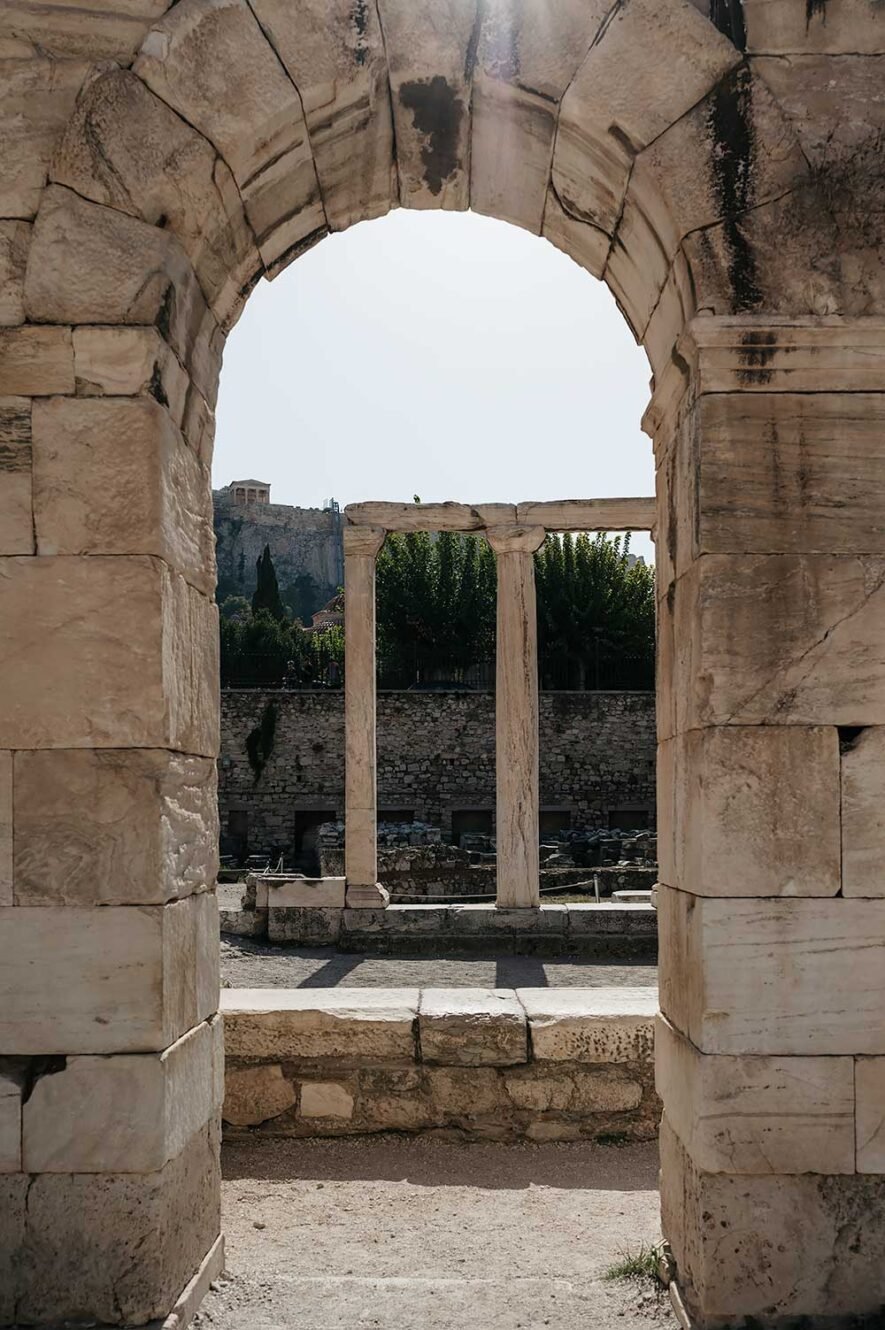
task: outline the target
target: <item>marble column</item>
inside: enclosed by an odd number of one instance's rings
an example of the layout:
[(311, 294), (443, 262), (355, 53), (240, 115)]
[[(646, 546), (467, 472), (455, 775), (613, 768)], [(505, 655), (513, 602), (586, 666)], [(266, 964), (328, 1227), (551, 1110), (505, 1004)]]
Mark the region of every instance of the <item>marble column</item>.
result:
[(345, 575), (345, 847), (346, 906), (361, 908), (383, 907), (389, 903), (389, 895), (377, 880), (376, 784), (376, 658), (375, 635), (375, 560), (386, 534), (383, 529), (372, 527), (346, 527), (343, 532)]
[(501, 908), (539, 907), (539, 728), (536, 602), (533, 555), (544, 541), (545, 531), (541, 526), (523, 527), (513, 525), (489, 529), (486, 534), (497, 560), (496, 762), (497, 907)]

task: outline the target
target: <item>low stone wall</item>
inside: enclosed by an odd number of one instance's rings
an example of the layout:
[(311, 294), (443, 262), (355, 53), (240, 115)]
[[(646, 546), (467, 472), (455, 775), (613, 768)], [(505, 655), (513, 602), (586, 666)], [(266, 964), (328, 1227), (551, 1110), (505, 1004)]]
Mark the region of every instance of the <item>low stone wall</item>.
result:
[(447, 1133), (469, 1139), (639, 1141), (655, 1137), (661, 1111), (654, 1087), (653, 1044), (657, 991), (652, 987), (569, 990), (531, 989), (504, 990), (444, 989), (225, 990), (222, 994), (226, 1052), (225, 1135), (282, 1137), (343, 1136), (387, 1131)]
[[(388, 891), (396, 904), (444, 903), (446, 898), (479, 897), (495, 898), (497, 869), (495, 863), (471, 864), (467, 853), (452, 846), (378, 848), (378, 880)], [(542, 894), (579, 885), (583, 887), (597, 878), (601, 896), (608, 897), (616, 890), (650, 889), (657, 878), (657, 868), (638, 865), (610, 866), (597, 868), (565, 867), (544, 868), (543, 863), (538, 877)], [(344, 875), (344, 849), (326, 849), (321, 852), (320, 862), (322, 877), (335, 877)]]
[(277, 879), (253, 878), (242, 909), (221, 908), (221, 931), (239, 936), (266, 937), (271, 942), (302, 946), (333, 946), (341, 952), (382, 954), (445, 954), (486, 952), (553, 957), (564, 956), (646, 963), (657, 959), (657, 914), (652, 905), (609, 901), (590, 904), (546, 904), (537, 909), (499, 909), (493, 904), (449, 905), (391, 905), (385, 909), (343, 909), (344, 879)]

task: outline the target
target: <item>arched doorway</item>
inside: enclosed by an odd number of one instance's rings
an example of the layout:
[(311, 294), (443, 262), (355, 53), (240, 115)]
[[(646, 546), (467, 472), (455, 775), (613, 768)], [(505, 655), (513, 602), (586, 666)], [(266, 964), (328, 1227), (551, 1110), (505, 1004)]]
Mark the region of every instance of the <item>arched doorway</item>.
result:
[[(218, 1065), (217, 953), (204, 891), (213, 866), (217, 664), (207, 466), (223, 341), (250, 290), (327, 233), (397, 206), (477, 209), (542, 234), (608, 283), (655, 369), (648, 428), (655, 445), (658, 491), (662, 987), (660, 1033), (664, 1218), (687, 1304), (701, 1326), (872, 1313), (882, 1304), (881, 1114), (885, 1029), (881, 956), (885, 938), (875, 808), (882, 715), (880, 459), (881, 275), (869, 210), (873, 131), (830, 160), (802, 126), (840, 111), (813, 112), (781, 55), (882, 52), (882, 17), (872, 9), (821, 31), (821, 5), (735, 5), (643, 0), (551, 8), (544, 4), (286, 4), (281, 0), (183, 0), (170, 8), (160, 0), (94, 19), (13, 18), (14, 53), (61, 44), (63, 71), (34, 66), (32, 86), (60, 90), (42, 124), (36, 163), (12, 175), (2, 232), (8, 280), (1, 411), (10, 462), (3, 517), (0, 769), (9, 834), (0, 922), (10, 954), (0, 1042), (5, 1053), (32, 1058), (30, 1106), (77, 1080), (76, 1103), (94, 1138), (87, 1168), (71, 1141), (51, 1152), (25, 1121), (11, 1213), (21, 1216), (13, 1314), (35, 1322), (82, 1311), (116, 1322), (163, 1315), (217, 1237), (215, 1106), (211, 1068)], [(183, 862), (174, 820), (198, 826), (205, 854)], [(126, 1114), (113, 1086), (133, 1086), (136, 1070), (148, 1088)], [(90, 871), (70, 871), (75, 831)], [(125, 871), (115, 862), (125, 826)]]

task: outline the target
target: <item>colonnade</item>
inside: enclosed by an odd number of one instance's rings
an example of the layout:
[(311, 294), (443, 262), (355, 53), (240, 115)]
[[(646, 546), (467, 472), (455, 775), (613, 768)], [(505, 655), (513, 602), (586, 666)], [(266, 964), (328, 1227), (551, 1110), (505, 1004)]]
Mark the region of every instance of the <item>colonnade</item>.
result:
[(497, 566), (496, 687), (496, 782), (497, 908), (535, 908), (539, 906), (539, 731), (537, 633), (534, 556), (549, 531), (584, 530), (652, 530), (655, 500), (648, 498), (481, 505), (362, 503), (346, 507), (343, 536), (345, 568), (345, 848), (346, 904), (350, 907), (385, 907), (390, 897), (377, 880), (376, 648), (375, 643), (375, 561), (388, 532), (449, 530), (484, 535), (495, 553)]

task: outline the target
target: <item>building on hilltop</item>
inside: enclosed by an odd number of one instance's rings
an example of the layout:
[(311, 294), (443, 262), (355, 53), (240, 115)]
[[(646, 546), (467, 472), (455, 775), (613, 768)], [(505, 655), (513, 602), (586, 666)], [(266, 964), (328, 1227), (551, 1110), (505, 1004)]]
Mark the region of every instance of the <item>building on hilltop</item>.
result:
[(252, 479), (231, 482), (227, 488), (230, 494), (232, 503), (241, 507), (251, 503), (270, 504), (270, 484)]

